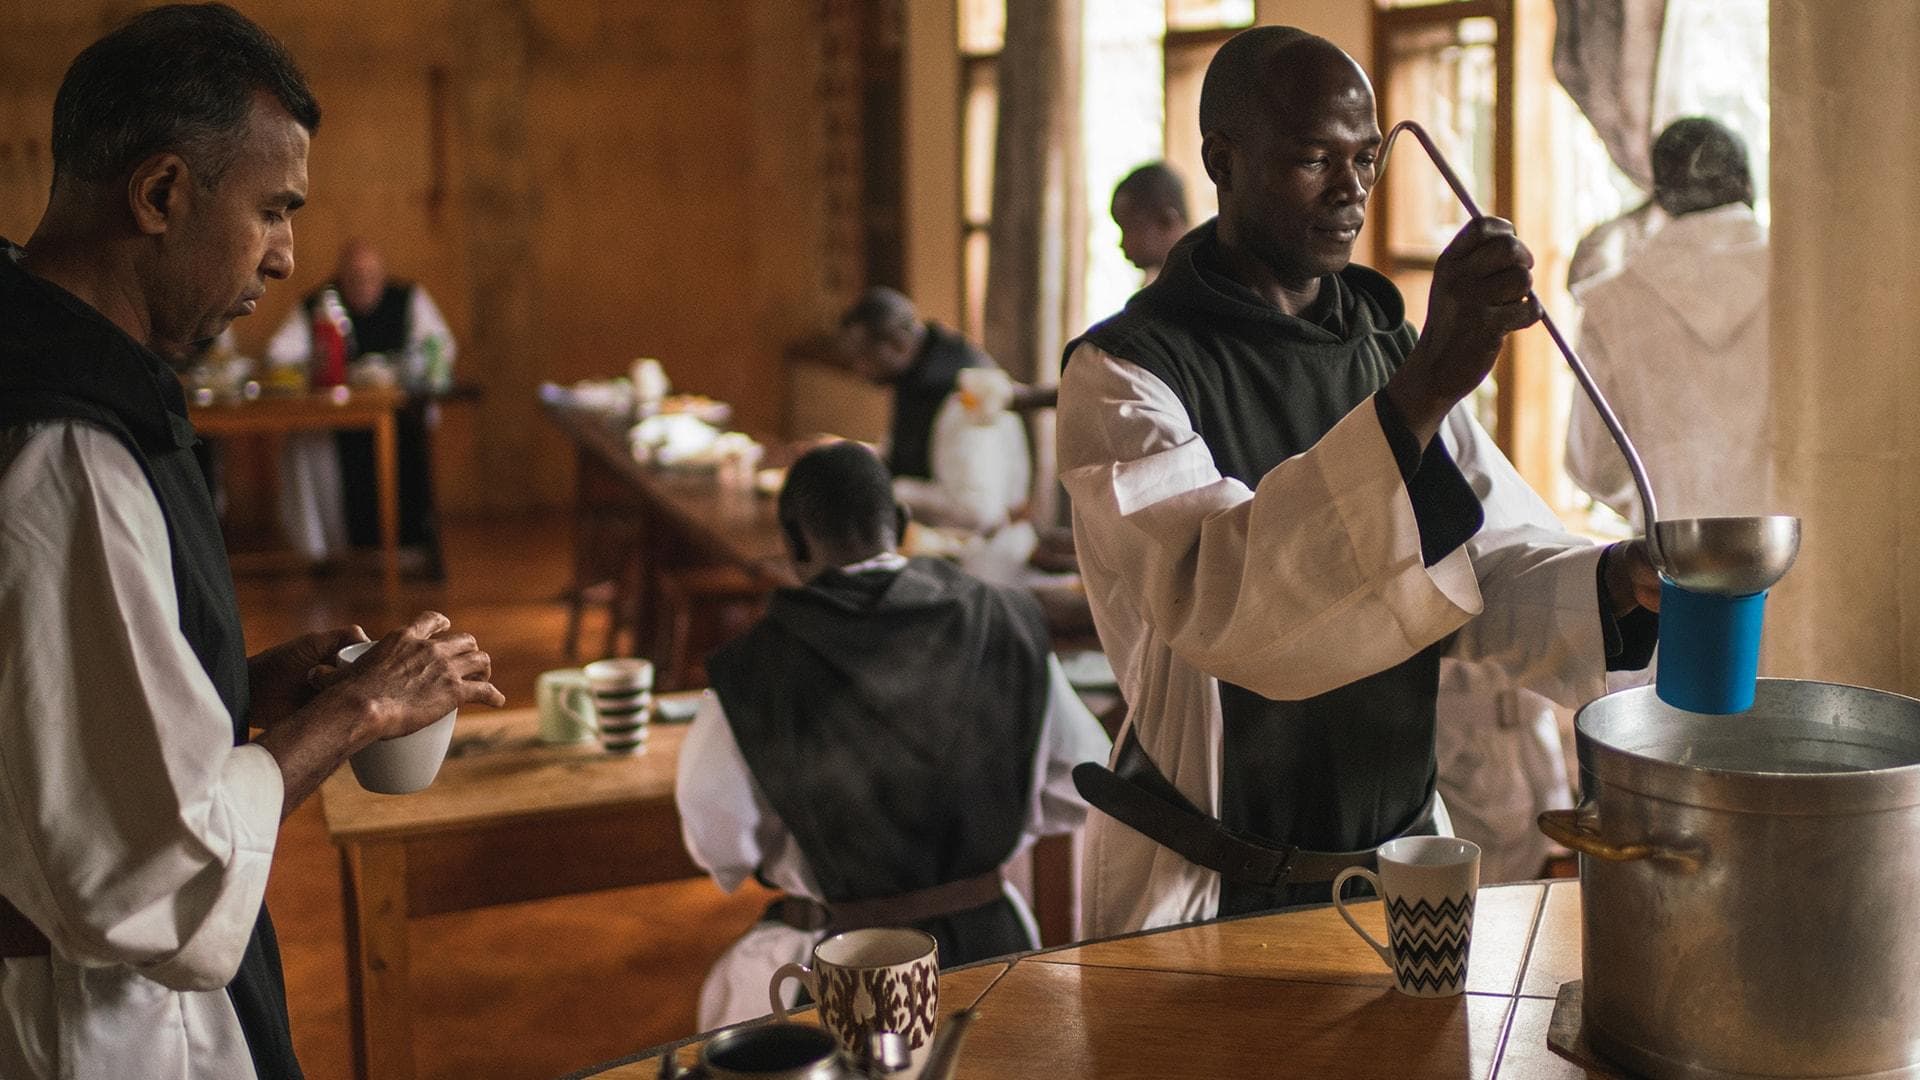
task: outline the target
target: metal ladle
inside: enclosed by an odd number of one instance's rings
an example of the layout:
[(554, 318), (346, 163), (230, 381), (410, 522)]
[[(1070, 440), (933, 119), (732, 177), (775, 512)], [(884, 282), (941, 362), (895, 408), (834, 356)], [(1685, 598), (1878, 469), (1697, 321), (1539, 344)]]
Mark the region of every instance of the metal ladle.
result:
[[(1649, 553), (1654, 567), (1674, 585), (1693, 592), (1729, 596), (1748, 596), (1769, 589), (1792, 567), (1800, 542), (1800, 519), (1785, 515), (1699, 518), (1664, 521), (1658, 518), (1654, 494), (1641, 458), (1602, 391), (1542, 304), (1542, 323), (1595, 408), (1626, 460), (1643, 508)], [(1376, 175), (1384, 173), (1389, 151), (1402, 131), (1412, 134), (1473, 220), (1484, 216), (1467, 189), (1421, 124), (1405, 119), (1388, 130), (1379, 153)], [(1539, 304), (1536, 293), (1527, 296)]]

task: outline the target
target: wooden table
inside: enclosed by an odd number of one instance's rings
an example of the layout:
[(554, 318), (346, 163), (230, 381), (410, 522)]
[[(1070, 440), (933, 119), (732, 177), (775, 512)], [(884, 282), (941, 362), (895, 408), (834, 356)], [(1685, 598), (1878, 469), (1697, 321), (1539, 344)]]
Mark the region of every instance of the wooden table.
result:
[[(1594, 1076), (1558, 1057), (1545, 1044), (1558, 986), (1580, 975), (1580, 896), (1576, 882), (1492, 886), (1479, 892), (1466, 995), (1419, 1000), (1396, 993), (1390, 973), (1330, 907), (1203, 924), (1050, 951), (942, 974), (942, 1012), (974, 1005), (980, 1012), (961, 1053), (960, 1080), (1053, 1077), (1076, 1080), (1272, 1077), (1521, 1080), (1566, 1080)], [(612, 1080), (652, 1080), (659, 1072), (659, 1050), (581, 1074)], [(1356, 905), (1356, 914), (1384, 940), (1380, 903)], [(670, 1049), (691, 1065), (701, 1038)]]
[[(573, 654), (585, 598), (596, 590), (609, 599), (606, 653), (620, 654), (619, 635), (631, 634), (632, 654), (653, 657), (663, 687), (701, 681), (690, 658), (721, 643), (692, 635), (694, 597), (722, 597), (721, 604), (748, 601), (794, 583), (774, 498), (759, 494), (751, 483), (723, 483), (714, 468), (668, 468), (634, 460), (628, 440), (629, 419), (573, 404), (564, 391), (542, 396), (542, 409), (573, 445), (576, 461), (573, 523), (574, 573), (569, 589), (568, 653)], [(742, 573), (710, 577), (711, 568), (732, 568)]]
[[(328, 832), (341, 854), (350, 1022), (356, 1077), (405, 1080), (414, 1076), (407, 919), (501, 904), (705, 876), (684, 851), (674, 792), (679, 749), (688, 726), (655, 723), (642, 755), (609, 755), (592, 743), (552, 747), (539, 743), (534, 709), (465, 713), (458, 719), (451, 753), (432, 787), (408, 796), (369, 794), (344, 767), (324, 783), (320, 794)], [(1035, 852), (1035, 908), (1071, 911), (1074, 889), (1070, 837), (1043, 840)], [(662, 700), (695, 700), (699, 692), (660, 695)]]
[(726, 562), (780, 582), (791, 577), (774, 499), (758, 494), (751, 484), (724, 484), (713, 469), (661, 467), (635, 460), (626, 437), (629, 422), (559, 400), (541, 401), (548, 418), (572, 441), (582, 475), (612, 474), (643, 510), (658, 518), (660, 529), (712, 562)]
[(343, 767), (322, 786), (325, 824), (341, 855), (355, 1077), (401, 1080), (414, 1076), (407, 919), (533, 899), (704, 876), (684, 851), (674, 796), (675, 770), (686, 725), (654, 725), (642, 755), (610, 755), (592, 743), (549, 747), (537, 741), (537, 712), (527, 709), (463, 714), (457, 721), (452, 752), (432, 787), (408, 796), (383, 796), (366, 792)]
[(249, 435), (281, 436), (298, 431), (371, 430), (374, 438), (382, 560), (383, 595), (390, 605), (397, 602), (399, 591), (398, 459), (395, 414), (407, 401), (405, 393), (396, 389), (336, 387), (293, 396), (264, 396), (254, 401), (191, 407), (189, 415), (198, 433), (216, 438)]

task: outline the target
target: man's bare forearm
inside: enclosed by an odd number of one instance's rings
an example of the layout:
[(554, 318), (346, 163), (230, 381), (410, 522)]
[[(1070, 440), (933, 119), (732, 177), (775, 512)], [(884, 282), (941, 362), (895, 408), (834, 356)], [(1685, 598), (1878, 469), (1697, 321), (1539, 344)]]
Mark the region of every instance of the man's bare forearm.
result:
[(290, 815), (355, 751), (373, 741), (378, 728), (375, 703), (339, 687), (322, 694), (263, 733), (255, 742), (272, 754), (281, 771), (284, 791), (281, 820)]

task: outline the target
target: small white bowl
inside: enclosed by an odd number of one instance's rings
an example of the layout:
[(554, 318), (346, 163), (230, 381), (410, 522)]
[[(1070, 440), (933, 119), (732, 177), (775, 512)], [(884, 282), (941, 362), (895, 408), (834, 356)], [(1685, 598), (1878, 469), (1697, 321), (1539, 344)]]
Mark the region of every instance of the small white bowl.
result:
[[(424, 790), (435, 779), (450, 746), (457, 714), (455, 709), (433, 723), (410, 734), (377, 741), (352, 754), (348, 761), (357, 780), (368, 791), (384, 794), (406, 794)], [(344, 648), (336, 655), (341, 664), (350, 664), (372, 646), (374, 642), (360, 642)]]

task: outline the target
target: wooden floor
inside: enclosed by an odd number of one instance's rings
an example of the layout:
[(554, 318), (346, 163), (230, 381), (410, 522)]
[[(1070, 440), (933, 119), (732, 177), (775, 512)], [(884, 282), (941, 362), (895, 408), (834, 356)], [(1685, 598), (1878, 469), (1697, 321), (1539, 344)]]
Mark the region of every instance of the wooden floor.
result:
[[(548, 1078), (693, 1032), (700, 978), (719, 951), (758, 917), (769, 896), (750, 885), (731, 898), (702, 883), (621, 890), (417, 920), (413, 925), (416, 1056), (422, 1078)], [(446, 530), (447, 582), (406, 586), (405, 613), (433, 607), (476, 636), (493, 658), (496, 682), (514, 706), (531, 705), (536, 674), (560, 665), (564, 607), (557, 598), (567, 579), (569, 555), (567, 521), (555, 518), (451, 523)], [(325, 1080), (350, 1076), (339, 864), (324, 830), (317, 798), (300, 808), (283, 828), (268, 896), (284, 954), (295, 1043), (308, 1077)], [(358, 623), (375, 637), (395, 625), (378, 591), (377, 573), (343, 572), (321, 580), (298, 574), (241, 577), (237, 585), (251, 651), (307, 630)], [(599, 642), (601, 624), (588, 622), (587, 642)]]

